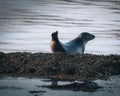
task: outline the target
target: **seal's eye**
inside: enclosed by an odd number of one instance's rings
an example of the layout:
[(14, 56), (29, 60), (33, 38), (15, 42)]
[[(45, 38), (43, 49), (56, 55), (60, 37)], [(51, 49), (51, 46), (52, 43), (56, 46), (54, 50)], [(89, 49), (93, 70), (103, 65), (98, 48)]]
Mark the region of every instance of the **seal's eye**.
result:
[(90, 35), (88, 33), (82, 33), (82, 37), (86, 38)]
[(83, 36), (85, 37), (89, 34), (86, 33), (84, 33)]

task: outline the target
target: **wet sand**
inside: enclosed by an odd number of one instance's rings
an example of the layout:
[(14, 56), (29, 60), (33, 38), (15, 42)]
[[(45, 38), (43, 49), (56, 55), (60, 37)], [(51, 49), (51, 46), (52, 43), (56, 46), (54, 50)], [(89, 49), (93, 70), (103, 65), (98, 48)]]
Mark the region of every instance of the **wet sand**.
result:
[(101, 79), (105, 79), (109, 77), (110, 76), (116, 75), (120, 75), (120, 55), (102, 55), (84, 54), (78, 54), (60, 53), (29, 53), (25, 52), (21, 53), (20, 52), (12, 53), (6, 53), (0, 52), (0, 74), (3, 74), (15, 76), (24, 76), (31, 77), (29, 76), (40, 77), (44, 77), (60, 80), (90, 80)]

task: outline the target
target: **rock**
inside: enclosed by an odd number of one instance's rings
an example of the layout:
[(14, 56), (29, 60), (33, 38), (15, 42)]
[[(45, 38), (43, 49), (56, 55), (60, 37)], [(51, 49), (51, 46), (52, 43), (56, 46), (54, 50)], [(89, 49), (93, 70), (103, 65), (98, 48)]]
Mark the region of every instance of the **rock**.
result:
[(45, 93), (47, 91), (40, 91), (42, 90), (38, 91), (32, 90), (34, 91), (30, 91), (28, 92), (32, 94), (37, 93)]
[(4, 54), (6, 53), (0, 52), (0, 59), (1, 61), (4, 57), (5, 58), (6, 55)]
[[(75, 79), (101, 79), (106, 78), (109, 76), (116, 75), (120, 75), (120, 55), (100, 55), (82, 54), (78, 54), (60, 53), (29, 53), (25, 52), (21, 53), (20, 52), (12, 53), (6, 53), (0, 52), (0, 74), (9, 74), (22, 75), (26, 74), (26, 76), (30, 76), (32, 75), (36, 76), (53, 77), (53, 76), (57, 78), (64, 79), (68, 78)], [(35, 74), (30, 74), (33, 73)]]
[(37, 69), (35, 68), (30, 68), (28, 72), (28, 73), (32, 73), (36, 72)]
[(93, 92), (99, 89), (99, 88), (103, 88), (99, 86), (98, 85), (98, 84), (94, 82), (89, 82), (91, 81), (87, 82), (81, 82), (83, 83), (76, 82), (64, 85), (46, 85), (41, 87), (44, 87), (56, 90), (67, 90), (80, 91)]

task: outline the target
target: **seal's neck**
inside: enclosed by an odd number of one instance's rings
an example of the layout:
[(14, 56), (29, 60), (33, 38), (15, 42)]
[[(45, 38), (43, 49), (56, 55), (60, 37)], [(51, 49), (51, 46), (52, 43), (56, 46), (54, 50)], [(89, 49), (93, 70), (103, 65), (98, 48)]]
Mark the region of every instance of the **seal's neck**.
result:
[(52, 41), (57, 42), (59, 42), (58, 38), (53, 38), (52, 36)]
[(83, 44), (83, 53), (85, 51), (85, 47), (87, 43), (87, 41), (84, 41)]
[(82, 49), (83, 54), (85, 50), (85, 47), (88, 41), (81, 38), (82, 44), (81, 42)]

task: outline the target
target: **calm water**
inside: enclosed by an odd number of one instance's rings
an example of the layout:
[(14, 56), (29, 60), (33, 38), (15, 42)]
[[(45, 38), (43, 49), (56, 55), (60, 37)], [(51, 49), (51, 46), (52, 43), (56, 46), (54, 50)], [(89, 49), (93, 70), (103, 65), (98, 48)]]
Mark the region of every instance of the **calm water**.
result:
[(98, 54), (120, 54), (120, 0), (0, 0), (0, 51), (7, 52), (25, 51), (34, 52), (51, 52), (49, 46), (50, 41), (51, 37), (51, 33), (57, 30), (59, 31), (59, 35), (60, 39), (62, 42), (66, 42), (76, 37), (79, 33), (84, 32), (89, 32), (95, 35), (96, 37), (97, 38), (92, 41), (88, 42), (85, 52), (87, 53)]
[[(50, 80), (49, 82), (45, 82), (46, 80), (47, 79), (31, 78), (24, 78), (20, 77), (18, 78), (8, 77), (0, 78), (0, 96), (119, 96), (120, 92), (120, 76), (115, 76), (111, 77), (107, 80), (97, 80), (93, 82), (95, 82), (100, 86), (104, 87), (97, 90), (98, 91), (90, 92), (77, 91), (65, 90), (56, 90), (40, 87), (42, 85), (49, 85), (51, 84)], [(69, 84), (70, 82), (59, 81), (58, 84), (60, 85)], [(32, 93), (28, 93), (31, 91), (43, 91), (43, 92), (31, 94)]]

